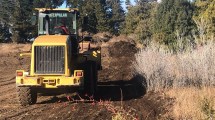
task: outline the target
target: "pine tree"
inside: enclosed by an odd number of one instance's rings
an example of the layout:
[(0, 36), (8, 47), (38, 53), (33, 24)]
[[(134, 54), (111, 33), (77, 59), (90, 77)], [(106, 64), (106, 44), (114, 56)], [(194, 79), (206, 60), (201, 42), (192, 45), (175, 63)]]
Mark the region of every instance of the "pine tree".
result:
[(96, 15), (97, 27), (96, 26), (97, 31), (101, 32), (105, 32), (109, 30), (110, 29), (108, 23), (106, 12), (105, 8), (106, 4), (106, 1), (104, 0), (96, 0), (95, 4), (94, 4), (96, 9), (95, 10)]
[(122, 26), (122, 25), (125, 19), (125, 13), (123, 9), (121, 3), (123, 3), (119, 0), (109, 0), (107, 3), (109, 7), (110, 12), (109, 10), (110, 28), (111, 26), (110, 32), (115, 33), (113, 34), (118, 34), (121, 32), (119, 31), (123, 29)]
[(82, 22), (80, 21), (83, 21), (83, 17), (87, 15), (89, 19), (88, 30), (88, 32), (95, 33), (99, 32), (103, 32), (108, 31), (110, 27), (109, 28), (109, 23), (108, 19), (107, 10), (106, 0), (86, 0), (88, 1), (80, 0), (68, 0), (67, 2), (68, 6), (73, 8), (76, 7), (79, 9), (80, 13), (79, 23), (79, 27), (81, 27)]
[(21, 42), (25, 41), (28, 35), (28, 34), (32, 29), (32, 27), (30, 23), (30, 19), (32, 15), (33, 9), (36, 7), (45, 7), (54, 8), (61, 5), (64, 1), (64, 0), (24, 0), (1, 0), (0, 3), (0, 20), (1, 22), (6, 24), (10, 29), (12, 33), (12, 40), (15, 42)]
[(157, 3), (150, 0), (143, 0), (141, 1), (137, 1), (136, 5), (128, 8), (128, 13), (126, 14), (125, 25), (123, 32), (127, 34), (135, 34), (138, 40), (143, 43), (147, 44), (148, 41), (145, 41), (152, 36), (153, 21), (154, 17), (153, 14), (154, 10), (156, 7)]
[(84, 1), (82, 0), (66, 0), (67, 7), (68, 6), (72, 8), (79, 8), (80, 9), (83, 4)]
[(123, 31), (125, 34), (129, 34), (134, 33), (135, 28), (136, 30), (137, 25), (139, 22), (140, 21), (136, 18), (139, 16), (139, 11), (138, 13), (139, 7), (137, 6), (133, 6), (132, 8), (128, 8), (128, 13), (126, 14), (125, 21), (125, 25)]
[(12, 32), (12, 38), (13, 42), (25, 42), (27, 38), (28, 34), (29, 33), (31, 29), (31, 25), (30, 21), (32, 13), (33, 7), (33, 0), (17, 0), (13, 2), (15, 3), (14, 7), (14, 12), (10, 15), (12, 15), (10, 20), (12, 24), (11, 28)]
[(195, 8), (196, 6), (194, 18), (196, 22), (199, 21), (204, 21), (205, 23), (204, 27), (206, 28), (205, 32), (204, 34), (208, 36), (214, 35), (215, 31), (215, 11), (214, 13), (215, 9), (215, 0), (196, 0), (195, 3)]
[(82, 18), (87, 15), (89, 19), (88, 18), (89, 22), (88, 27), (88, 32), (95, 33), (97, 33), (97, 23), (96, 18), (95, 7), (94, 5), (96, 1), (94, 0), (89, 0), (85, 1), (81, 7), (81, 12), (80, 10)]
[[(162, 1), (158, 6), (158, 7), (155, 19), (154, 30), (154, 35), (155, 39), (159, 40), (160, 43), (168, 45), (171, 47), (174, 47), (173, 44), (175, 44), (176, 40), (176, 33), (177, 31), (179, 35), (184, 38), (187, 37), (192, 37), (192, 35), (191, 33), (195, 26), (193, 21), (192, 18), (194, 9), (192, 5), (189, 1), (185, 0), (176, 0), (178, 1), (172, 0), (162, 0)], [(187, 41), (182, 41), (185, 42)]]
[(10, 36), (11, 36), (9, 32), (9, 29), (7, 25), (2, 23), (1, 21), (0, 23), (0, 42), (10, 42), (9, 39), (10, 41)]
[(4, 30), (2, 24), (0, 24), (0, 41), (1, 43), (4, 39), (4, 35), (3, 34)]
[(17, 18), (15, 17), (17, 16), (13, 16), (18, 12), (17, 9), (17, 5), (18, 7), (17, 1), (11, 0), (2, 0), (0, 6), (0, 14), (1, 24), (8, 25), (12, 31), (13, 32), (14, 27), (15, 29), (16, 24), (16, 22), (15, 24)]
[(33, 3), (35, 8), (55, 8), (62, 5), (65, 0), (32, 0), (35, 2)]
[(14, 0), (1, 0), (0, 3), (0, 18), (1, 22), (11, 24), (9, 20), (10, 17), (14, 11), (14, 5), (15, 7)]

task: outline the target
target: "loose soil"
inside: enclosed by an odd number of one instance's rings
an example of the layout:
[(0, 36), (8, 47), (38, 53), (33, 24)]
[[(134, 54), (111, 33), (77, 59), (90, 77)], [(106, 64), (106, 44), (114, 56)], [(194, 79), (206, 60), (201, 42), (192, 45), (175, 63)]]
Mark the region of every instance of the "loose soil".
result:
[[(102, 58), (103, 70), (99, 72), (99, 76), (98, 91), (97, 96), (94, 100), (94, 102), (86, 102), (86, 100), (80, 100), (77, 93), (69, 93), (57, 95), (40, 95), (38, 98), (37, 104), (29, 106), (23, 107), (18, 104), (16, 95), (15, 76), (15, 70), (20, 69), (29, 70), (30, 58), (20, 58), (19, 55), (22, 52), (29, 52), (31, 48), (31, 44), (0, 44), (0, 119), (25, 120), (45, 120), (49, 119), (51, 120), (55, 119), (62, 120), (70, 119), (73, 120), (110, 120), (114, 114), (113, 111), (109, 110), (107, 106), (103, 105), (102, 103), (107, 103), (116, 107), (123, 107), (127, 111), (132, 110), (131, 114), (135, 114), (134, 116), (140, 119), (147, 119), (151, 120), (160, 119), (165, 119), (169, 116), (167, 114), (171, 105), (173, 100), (164, 96), (162, 93), (158, 93), (150, 92), (146, 93), (146, 89), (141, 84), (142, 76), (134, 76), (132, 71), (132, 61), (134, 61), (134, 55), (137, 51), (135, 44), (129, 41), (123, 40), (116, 40), (114, 43), (114, 39), (120, 39), (124, 37), (117, 37), (106, 43), (102, 44)], [(71, 98), (78, 100), (78, 102), (71, 101)]]

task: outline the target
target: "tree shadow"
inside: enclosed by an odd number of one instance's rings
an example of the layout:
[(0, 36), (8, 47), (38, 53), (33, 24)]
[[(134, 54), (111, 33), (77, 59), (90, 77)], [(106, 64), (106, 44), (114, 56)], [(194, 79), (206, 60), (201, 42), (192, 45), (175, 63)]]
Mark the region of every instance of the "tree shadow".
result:
[[(102, 100), (119, 101), (123, 101), (140, 98), (146, 94), (147, 86), (145, 78), (142, 75), (138, 74), (139, 75), (135, 75), (131, 80), (123, 80), (111, 81), (103, 82), (99, 81), (98, 83), (98, 87), (96, 95), (96, 96), (92, 99), (97, 101)], [(64, 96), (58, 97), (54, 96), (54, 97), (46, 101), (43, 101), (38, 104), (41, 104), (54, 103), (59, 101), (64, 102), (68, 101), (68, 96)], [(80, 92), (76, 95), (72, 96), (70, 96), (72, 99), (79, 100), (83, 98), (83, 99), (87, 99), (90, 97), (86, 97), (86, 95)], [(52, 94), (47, 94), (50, 95)]]

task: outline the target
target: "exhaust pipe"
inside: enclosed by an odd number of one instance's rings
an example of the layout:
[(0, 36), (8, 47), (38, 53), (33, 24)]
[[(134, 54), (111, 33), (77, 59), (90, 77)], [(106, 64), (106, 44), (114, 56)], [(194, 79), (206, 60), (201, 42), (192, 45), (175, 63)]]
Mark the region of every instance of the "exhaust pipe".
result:
[(50, 24), (50, 19), (48, 15), (45, 16), (46, 24), (45, 22), (46, 35), (49, 35), (50, 34), (49, 30)]

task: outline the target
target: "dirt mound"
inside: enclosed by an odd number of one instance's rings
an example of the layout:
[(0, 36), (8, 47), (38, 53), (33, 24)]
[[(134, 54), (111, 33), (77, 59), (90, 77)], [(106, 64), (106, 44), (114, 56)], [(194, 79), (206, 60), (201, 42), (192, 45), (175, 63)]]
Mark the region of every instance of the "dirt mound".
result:
[(99, 43), (103, 42), (107, 42), (114, 36), (112, 35), (111, 34), (107, 32), (102, 32), (104, 33), (98, 33), (94, 35), (93, 34), (93, 38), (94, 42)]
[(0, 51), (1, 49), (0, 55), (3, 55), (13, 53), (28, 52), (31, 50), (31, 44), (8, 44), (0, 43)]
[(134, 46), (136, 45), (129, 42), (123, 41), (119, 41), (121, 42), (116, 42), (111, 45), (111, 48), (109, 48), (110, 56), (113, 57), (133, 57), (136, 52), (137, 52), (137, 48)]
[(134, 55), (137, 51), (136, 45), (134, 41), (124, 36), (120, 36), (118, 37), (114, 37), (108, 42), (104, 43), (101, 45), (102, 51), (102, 61), (103, 71), (106, 71), (100, 73), (100, 80), (105, 81), (112, 80), (110, 81), (121, 80), (129, 80), (133, 77), (132, 74), (132, 63), (134, 60)]

